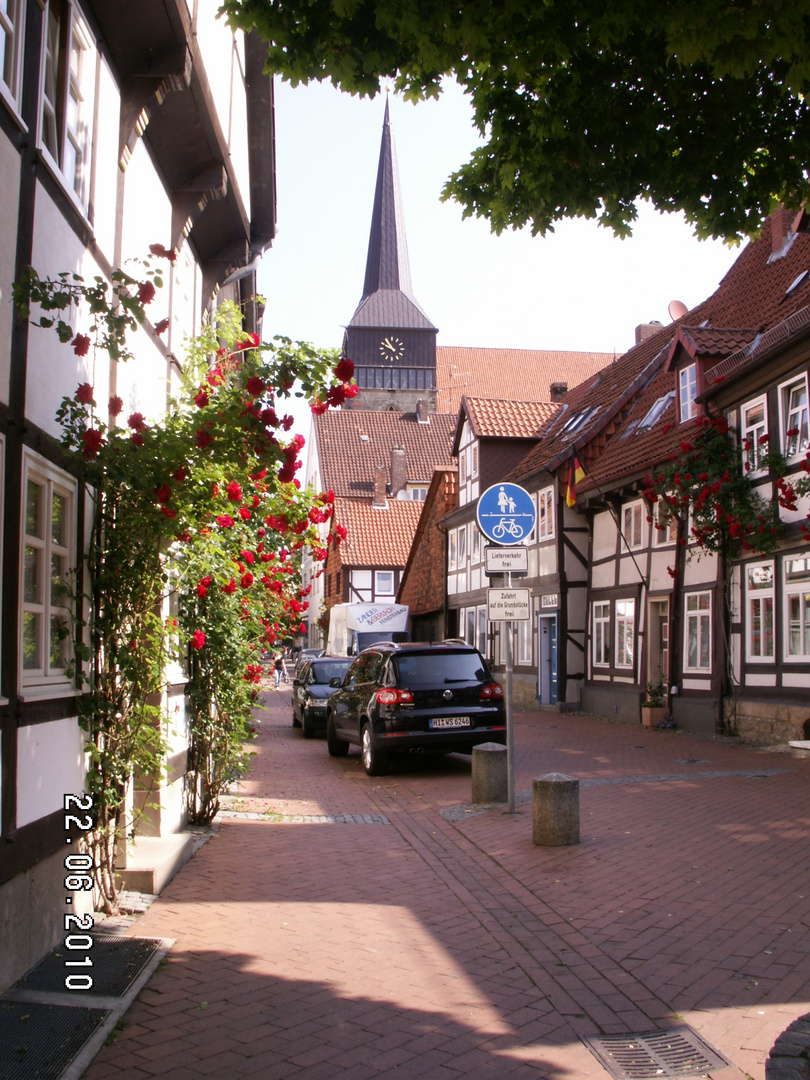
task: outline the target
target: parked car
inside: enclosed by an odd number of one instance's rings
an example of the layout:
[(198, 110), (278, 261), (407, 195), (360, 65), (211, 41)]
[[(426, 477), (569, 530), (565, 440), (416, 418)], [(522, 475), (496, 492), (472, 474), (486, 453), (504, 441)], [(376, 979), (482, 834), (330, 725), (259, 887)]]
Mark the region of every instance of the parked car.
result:
[(319, 656), (308, 658), (293, 680), (291, 699), (292, 703), (292, 727), (302, 727), (303, 738), (312, 738), (316, 730), (325, 730), (327, 699), (335, 691), (330, 681), (335, 679), (342, 680), (352, 661), (345, 657), (328, 657)]
[(306, 662), (315, 657), (319, 657), (324, 655), (324, 650), (317, 648), (301, 648), (296, 655), (294, 672), (297, 676)]
[(382, 775), (388, 771), (391, 755), (408, 751), (471, 752), (475, 745), (489, 741), (505, 743), (506, 725), (502, 686), (494, 680), (486, 661), (474, 647), (463, 644), (401, 644), (382, 642), (367, 649), (354, 659), (344, 678), (332, 680), (334, 691), (327, 704), (327, 745), (330, 756), (344, 757), (352, 744), (360, 747), (365, 771), (369, 776)]

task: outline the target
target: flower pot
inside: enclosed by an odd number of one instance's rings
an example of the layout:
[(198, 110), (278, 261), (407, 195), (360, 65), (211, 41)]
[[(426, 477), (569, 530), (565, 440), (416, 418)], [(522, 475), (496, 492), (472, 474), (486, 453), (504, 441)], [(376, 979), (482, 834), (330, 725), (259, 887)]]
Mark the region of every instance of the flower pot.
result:
[(649, 728), (656, 727), (663, 718), (665, 710), (664, 706), (648, 707), (642, 706), (641, 711), (642, 721), (642, 725)]

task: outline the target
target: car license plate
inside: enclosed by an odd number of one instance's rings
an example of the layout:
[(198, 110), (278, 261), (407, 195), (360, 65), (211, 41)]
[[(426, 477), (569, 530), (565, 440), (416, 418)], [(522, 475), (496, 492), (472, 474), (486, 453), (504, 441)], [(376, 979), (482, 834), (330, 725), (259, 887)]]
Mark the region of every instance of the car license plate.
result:
[(471, 727), (471, 717), (442, 717), (429, 720), (429, 727), (432, 729), (449, 728), (456, 728)]

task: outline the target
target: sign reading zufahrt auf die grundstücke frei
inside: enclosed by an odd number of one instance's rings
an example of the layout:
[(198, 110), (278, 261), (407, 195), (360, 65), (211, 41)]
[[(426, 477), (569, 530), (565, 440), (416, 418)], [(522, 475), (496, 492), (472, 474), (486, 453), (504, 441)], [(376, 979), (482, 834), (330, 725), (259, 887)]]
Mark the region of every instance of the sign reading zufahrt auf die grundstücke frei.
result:
[(518, 621), (529, 620), (531, 616), (530, 591), (528, 589), (490, 588), (487, 591), (487, 617), (490, 622), (501, 621)]

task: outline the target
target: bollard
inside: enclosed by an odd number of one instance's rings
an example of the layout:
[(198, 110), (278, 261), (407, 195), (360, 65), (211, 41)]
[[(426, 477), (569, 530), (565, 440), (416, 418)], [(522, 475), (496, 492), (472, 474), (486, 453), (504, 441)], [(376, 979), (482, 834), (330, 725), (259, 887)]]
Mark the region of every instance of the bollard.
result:
[(508, 799), (507, 747), (499, 743), (487, 742), (474, 747), (472, 751), (472, 804), (506, 803)]
[(533, 843), (539, 846), (565, 846), (580, 843), (579, 796), (579, 781), (560, 773), (552, 773), (533, 780)]

